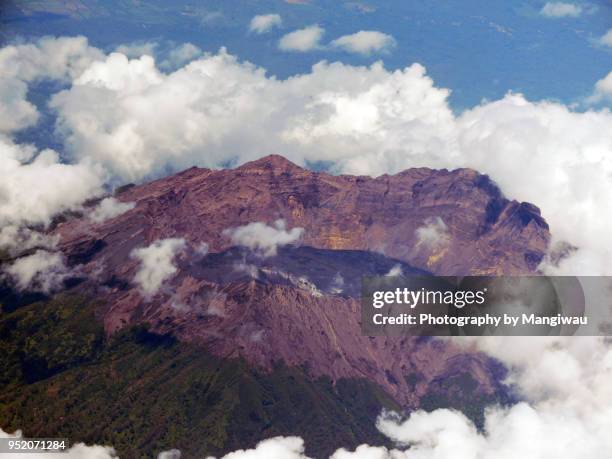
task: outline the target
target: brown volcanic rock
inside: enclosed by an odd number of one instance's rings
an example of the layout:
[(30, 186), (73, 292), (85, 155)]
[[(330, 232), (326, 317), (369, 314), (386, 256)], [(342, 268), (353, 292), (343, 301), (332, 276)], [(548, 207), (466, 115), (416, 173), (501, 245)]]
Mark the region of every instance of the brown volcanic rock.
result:
[[(291, 366), (306, 366), (313, 376), (327, 375), (333, 379), (362, 377), (374, 381), (403, 406), (417, 407), (422, 396), (426, 394), (432, 381), (456, 374), (469, 373), (478, 383), (480, 392), (490, 394), (495, 391), (495, 382), (490, 372), (488, 359), (480, 354), (470, 354), (436, 340), (429, 339), (369, 337), (360, 334), (360, 305), (358, 300), (335, 295), (317, 297), (304, 290), (284, 285), (266, 284), (254, 280), (209, 290), (206, 299), (197, 303), (203, 305), (217, 304), (216, 314), (205, 314), (192, 308), (184, 314), (166, 306), (159, 311), (159, 331), (175, 333), (180, 339), (200, 342), (217, 354), (226, 357), (244, 357), (259, 367), (271, 368), (275, 362), (281, 361)], [(415, 383), (409, 383), (406, 375), (419, 375)], [(192, 283), (193, 279), (186, 278), (183, 282)]]
[[(377, 178), (329, 175), (303, 169), (275, 155), (229, 170), (190, 169), (174, 176), (122, 190), (116, 198), (137, 203), (134, 209), (98, 225), (82, 217), (59, 224), (54, 231), (61, 236), (60, 246), (70, 262), (91, 277), (81, 288), (92, 289), (104, 302), (98, 313), (110, 333), (128, 324), (147, 322), (158, 332), (169, 332), (186, 341), (198, 342), (219, 356), (243, 357), (255, 365), (268, 369), (277, 361), (308, 367), (313, 376), (328, 375), (333, 378), (364, 377), (376, 382), (405, 406), (415, 408), (432, 383), (466, 372), (477, 381), (481, 393), (493, 393), (496, 383), (489, 362), (483, 355), (467, 353), (440, 341), (409, 338), (374, 338), (361, 336), (359, 305), (350, 286), (364, 274), (384, 274), (398, 262), (406, 273), (418, 267), (438, 274), (526, 273), (535, 269), (549, 242), (548, 228), (535, 205), (506, 200), (488, 178), (472, 170), (438, 171), (422, 168)], [(132, 282), (138, 263), (129, 255), (133, 249), (167, 237), (184, 237), (189, 247), (177, 258), (178, 273), (153, 299), (145, 300)], [(231, 247), (222, 230), (258, 221), (270, 223), (282, 217), (289, 227), (304, 227), (303, 247), (282, 249), (278, 256), (263, 260)], [(416, 230), (440, 217), (448, 229), (441, 243), (430, 246), (418, 241)], [(340, 294), (330, 288), (336, 273), (347, 282)], [(203, 257), (195, 249), (201, 241), (210, 244), (211, 253)], [(257, 281), (250, 278), (245, 267), (257, 272)]]
[[(443, 275), (492, 274), (519, 274), (534, 270), (545, 251), (549, 241), (548, 227), (535, 205), (506, 200), (489, 178), (469, 169), (453, 170), (411, 169), (393, 176), (385, 175), (375, 178), (356, 176), (334, 176), (303, 169), (279, 156), (269, 156), (234, 169), (214, 170), (193, 168), (171, 177), (128, 189), (117, 196), (119, 200), (136, 202), (136, 209), (99, 225), (83, 225), (83, 221), (73, 221), (61, 226), (62, 245), (68, 249), (91, 239), (99, 239), (124, 253), (131, 247), (170, 237), (185, 237), (190, 243), (207, 242), (213, 252), (229, 248), (230, 241), (222, 235), (223, 230), (257, 221), (269, 223), (284, 218), (288, 226), (305, 228), (303, 243), (311, 247), (376, 251), (407, 262), (414, 266)], [(431, 247), (418, 241), (416, 229), (439, 217), (448, 228), (447, 242)]]
[[(241, 258), (237, 254), (225, 253), (218, 256), (231, 260), (224, 265), (209, 261), (210, 255), (201, 260), (186, 254), (179, 262), (180, 272), (173, 280), (171, 293), (159, 294), (151, 302), (143, 302), (136, 289), (112, 287), (103, 292), (109, 307), (101, 310), (107, 330), (114, 330), (128, 323), (148, 322), (157, 333), (171, 333), (180, 340), (199, 343), (216, 355), (226, 358), (242, 357), (257, 367), (270, 369), (279, 361), (291, 366), (305, 366), (313, 377), (325, 375), (336, 381), (342, 378), (366, 378), (376, 383), (403, 406), (418, 407), (420, 398), (429, 392), (431, 382), (466, 372), (477, 381), (480, 393), (491, 394), (496, 390), (496, 382), (490, 370), (490, 362), (482, 354), (471, 354), (436, 340), (409, 338), (368, 337), (360, 333), (360, 302), (356, 297), (330, 293), (323, 282), (312, 282), (322, 287), (314, 289), (298, 281), (298, 273), (290, 281), (283, 275), (297, 270), (287, 262), (303, 255), (299, 252), (310, 249), (286, 249), (282, 255), (259, 263), (257, 280), (231, 269), (232, 263)], [(319, 263), (334, 264), (337, 252), (333, 250), (330, 254), (320, 253)], [(371, 271), (387, 271), (396, 261), (388, 260)], [(347, 271), (341, 265), (357, 264), (351, 259), (335, 264), (348, 279)], [(211, 279), (206, 268), (211, 268), (219, 278)], [(412, 383), (406, 375), (418, 375)], [(350, 253), (366, 258), (368, 253)], [(409, 267), (403, 266), (404, 272), (409, 273)], [(372, 260), (364, 264), (372, 267)]]

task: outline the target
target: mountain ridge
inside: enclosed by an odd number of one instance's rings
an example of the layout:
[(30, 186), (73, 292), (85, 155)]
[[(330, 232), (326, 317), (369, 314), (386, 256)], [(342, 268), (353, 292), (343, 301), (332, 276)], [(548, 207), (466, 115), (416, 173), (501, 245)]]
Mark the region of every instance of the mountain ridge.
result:
[[(222, 230), (256, 221), (271, 222), (282, 217), (289, 227), (302, 227), (305, 231), (302, 243), (318, 248), (367, 250), (388, 253), (417, 267), (440, 274), (453, 275), (519, 274), (533, 271), (544, 256), (550, 239), (548, 226), (535, 205), (506, 199), (489, 178), (470, 169), (438, 170), (423, 168), (409, 169), (394, 175), (374, 178), (346, 175), (336, 176), (321, 172), (313, 172), (296, 165), (278, 155), (271, 155), (233, 169), (218, 170), (191, 168), (172, 176), (122, 190), (115, 196), (121, 201), (134, 201), (136, 208), (100, 225), (87, 225), (95, 233), (113, 223), (136, 215), (156, 222), (143, 222), (146, 232), (143, 242), (151, 242), (158, 238), (180, 236), (194, 243), (206, 242), (212, 252), (228, 249), (231, 241), (222, 235)], [(432, 255), (412, 250), (417, 243), (415, 232), (430, 219), (442, 218), (449, 231), (450, 244)], [(58, 229), (62, 246), (66, 247), (83, 233), (64, 223)]]
[[(193, 168), (156, 181), (119, 190), (116, 200), (133, 203), (133, 208), (99, 224), (83, 216), (60, 223), (54, 230), (63, 254), (88, 277), (96, 279), (82, 285), (106, 300), (97, 313), (109, 334), (131, 325), (149, 323), (154, 332), (175, 334), (180, 340), (199, 343), (218, 356), (241, 357), (254, 366), (270, 369), (279, 359), (288, 365), (307, 366), (315, 377), (326, 375), (334, 379), (366, 376), (405, 406), (417, 407), (430, 382), (452, 370), (451, 360), (461, 359), (486, 393), (494, 390), (495, 382), (488, 373), (488, 362), (449, 345), (423, 346), (409, 339), (396, 343), (383, 338), (371, 339), (360, 335), (358, 298), (345, 295), (351, 284), (364, 275), (384, 275), (397, 265), (401, 271), (453, 275), (532, 274), (545, 252), (550, 237), (546, 223), (535, 205), (508, 200), (488, 177), (469, 169), (454, 170), (410, 169), (389, 177), (337, 176), (305, 169), (276, 154), (229, 169), (216, 170)], [(133, 282), (140, 262), (131, 255), (134, 250), (167, 238), (183, 238), (186, 245), (176, 260), (177, 272), (153, 298), (145, 298)], [(262, 257), (245, 248), (237, 251), (227, 231), (250, 224), (270, 225), (281, 219), (287, 228), (303, 228), (298, 247), (289, 246), (272, 257)], [(412, 388), (404, 378), (406, 371), (417, 371), (423, 378)], [(345, 292), (332, 291), (328, 280), (340, 275)], [(207, 256), (198, 251), (204, 242), (208, 248)], [(344, 254), (352, 250), (358, 254), (354, 260)], [(411, 359), (413, 350), (421, 359)]]

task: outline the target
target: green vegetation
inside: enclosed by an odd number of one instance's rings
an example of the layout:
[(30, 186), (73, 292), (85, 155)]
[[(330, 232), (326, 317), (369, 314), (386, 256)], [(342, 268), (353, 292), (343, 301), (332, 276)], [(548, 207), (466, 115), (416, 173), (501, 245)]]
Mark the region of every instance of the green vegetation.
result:
[(393, 401), (374, 385), (364, 380), (341, 380), (335, 385), (327, 378), (310, 379), (304, 369), (279, 366), (269, 372), (256, 371), (240, 359), (220, 359), (205, 353), (199, 348), (175, 342), (171, 337), (152, 334), (144, 327), (135, 327), (107, 339), (94, 315), (94, 304), (85, 298), (63, 295), (50, 300), (4, 310), (0, 316), (0, 426), (9, 431), (20, 428), (29, 436), (51, 437), (60, 436), (76, 441), (113, 445), (122, 458), (153, 457), (161, 450), (178, 447), (187, 458), (218, 454), (242, 447), (253, 446), (262, 439), (278, 435), (300, 435), (305, 439), (308, 454), (322, 458), (340, 446), (353, 447), (363, 442), (386, 444), (385, 438), (375, 430), (374, 420), (382, 407), (397, 409)]
[(450, 408), (460, 411), (474, 423), (478, 429), (484, 428), (484, 418), (485, 408), (492, 405), (506, 405), (511, 402), (510, 396), (499, 391), (492, 394), (483, 393), (479, 388), (479, 384), (472, 375), (466, 372), (462, 372), (448, 377), (439, 381), (431, 386), (428, 392), (421, 400), (421, 408), (427, 411), (431, 411), (441, 408)]

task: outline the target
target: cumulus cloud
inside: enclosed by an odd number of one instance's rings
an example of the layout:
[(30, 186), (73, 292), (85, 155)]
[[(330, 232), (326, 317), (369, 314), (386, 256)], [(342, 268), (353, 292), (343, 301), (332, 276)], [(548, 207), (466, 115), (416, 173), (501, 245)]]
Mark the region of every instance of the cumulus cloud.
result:
[(508, 383), (513, 384), (527, 400), (508, 408), (490, 407), (486, 413), (484, 432), (478, 432), (470, 421), (460, 413), (448, 410), (437, 410), (431, 413), (415, 412), (403, 423), (393, 416), (380, 416), (378, 428), (397, 443), (411, 445), (409, 458), (447, 457), (466, 458), (520, 457), (568, 459), (578, 457), (599, 457), (604, 452), (612, 451), (612, 440), (607, 433), (612, 426), (612, 389), (608, 383), (612, 370), (612, 350), (604, 338), (554, 338), (546, 337), (526, 339), (522, 337), (500, 339), (496, 337), (480, 337), (469, 341), (478, 348), (499, 359), (510, 368)]
[(95, 88), (113, 90), (129, 94), (138, 92), (162, 82), (162, 75), (155, 66), (155, 61), (153, 57), (148, 55), (144, 55), (136, 59), (129, 59), (124, 55), (120, 53), (111, 53), (106, 59), (94, 62), (77, 78), (74, 81), (74, 86), (89, 86)]
[(34, 43), (7, 46), (0, 49), (0, 132), (5, 134), (31, 126), (37, 122), (39, 115), (36, 107), (27, 100), (27, 83), (36, 82), (47, 79), (59, 80), (68, 82), (77, 75), (93, 61), (102, 57), (102, 53), (97, 49), (89, 46), (87, 40), (83, 37), (71, 38), (61, 38), (45, 37)]
[(548, 2), (541, 8), (540, 14), (546, 17), (552, 18), (571, 17), (577, 17), (581, 14), (582, 10), (580, 6), (575, 4), (563, 2)]
[(138, 41), (136, 42), (125, 44), (118, 46), (115, 51), (125, 55), (129, 58), (137, 58), (146, 55), (155, 56), (158, 48), (159, 44), (155, 42)]
[(100, 192), (102, 187), (102, 180), (95, 169), (86, 164), (66, 164), (61, 162), (57, 153), (49, 149), (38, 152), (32, 147), (14, 144), (10, 139), (0, 136), (0, 202), (0, 226), (11, 224), (48, 224), (55, 214), (68, 210), (78, 208), (84, 200)]
[(35, 106), (27, 100), (27, 84), (19, 79), (13, 78), (7, 78), (5, 79), (0, 79), (0, 133), (7, 133), (20, 130), (35, 124), (39, 118), (39, 114)]
[(401, 459), (405, 458), (404, 454), (400, 451), (394, 450), (390, 451), (384, 447), (377, 447), (364, 444), (359, 446), (353, 451), (342, 448), (336, 451), (329, 459)]
[(366, 67), (319, 63), (309, 73), (284, 80), (266, 77), (264, 70), (239, 61), (222, 50), (219, 54), (203, 57), (168, 75), (160, 74), (149, 56), (131, 61), (121, 55), (114, 55), (90, 67), (70, 89), (55, 96), (51, 105), (58, 111), (60, 131), (64, 133), (67, 148), (74, 159), (96, 161), (122, 180), (131, 181), (194, 165), (218, 167), (233, 159), (244, 162), (278, 150), (296, 161), (333, 161), (341, 171), (376, 174), (395, 171), (412, 162), (405, 151), (408, 144), (412, 156), (439, 154), (442, 159), (452, 152), (453, 115), (446, 103), (447, 90), (435, 88), (422, 66), (415, 64), (401, 71), (389, 72), (379, 63)]
[[(119, 459), (112, 447), (97, 445), (92, 445), (90, 446), (80, 442), (72, 445), (67, 451), (60, 453), (52, 453), (48, 452), (42, 453), (23, 453), (15, 454), (14, 457), (18, 459), (77, 459)], [(19, 430), (12, 434), (5, 432), (0, 427), (0, 438), (22, 438), (22, 432)]]
[(612, 100), (612, 71), (603, 78), (596, 83), (593, 94), (588, 98), (587, 102), (592, 103), (598, 103), (606, 99)]
[[(304, 453), (304, 443), (302, 439), (298, 437), (276, 437), (259, 442), (254, 449), (240, 450), (225, 455), (220, 459), (309, 459)], [(215, 459), (211, 457), (207, 459)]]
[(134, 282), (138, 285), (145, 298), (150, 298), (158, 292), (164, 282), (172, 277), (177, 271), (174, 261), (177, 254), (185, 248), (186, 244), (185, 240), (181, 238), (168, 238), (166, 239), (158, 240), (146, 247), (134, 249), (131, 253), (131, 257), (140, 261), (140, 266), (134, 278)]
[(202, 55), (203, 53), (201, 49), (192, 43), (185, 43), (169, 51), (168, 56), (160, 65), (162, 68), (174, 70), (180, 67)]
[(261, 34), (265, 33), (269, 31), (275, 27), (279, 27), (282, 23), (282, 17), (278, 14), (267, 14), (263, 15), (258, 15), (254, 16), (250, 22), (249, 30), (254, 33)]
[(13, 280), (19, 290), (32, 290), (47, 293), (60, 288), (64, 279), (68, 276), (69, 270), (65, 265), (61, 253), (42, 250), (38, 250), (30, 255), (19, 258), (5, 269), (6, 274)]
[[(139, 41), (121, 45), (115, 49), (115, 53), (123, 55), (130, 59), (138, 59), (146, 55), (160, 60), (158, 66), (165, 71), (172, 71), (201, 56), (203, 52), (199, 47), (189, 42), (181, 44), (177, 46), (172, 42), (165, 44), (156, 42), (144, 41)], [(103, 55), (100, 60), (104, 59)]]
[(60, 288), (68, 272), (60, 254), (51, 251), (58, 240), (28, 227), (28, 225), (48, 225), (54, 215), (72, 209), (78, 209), (84, 200), (100, 192), (102, 184), (99, 176), (96, 171), (87, 165), (73, 165), (61, 163), (56, 152), (48, 149), (38, 153), (33, 147), (14, 144), (9, 138), (0, 135), (0, 248), (15, 257), (34, 248), (47, 250), (38, 250), (33, 254), (20, 258), (11, 265), (4, 267), (5, 274), (14, 282), (19, 290), (35, 290), (47, 293)]
[(306, 52), (314, 50), (320, 47), (320, 42), (324, 34), (324, 29), (317, 25), (313, 25), (288, 33), (281, 38), (278, 47), (283, 51)]
[(136, 203), (130, 202), (122, 202), (113, 197), (109, 197), (104, 199), (89, 213), (89, 219), (96, 223), (100, 223), (118, 216), (134, 208)]
[(388, 52), (396, 43), (393, 37), (387, 34), (377, 31), (360, 31), (350, 35), (345, 35), (331, 42), (331, 47), (339, 48), (351, 53), (355, 53), (364, 55), (368, 55), (379, 52)]
[(550, 102), (530, 103), (521, 95), (508, 95), (502, 100), (481, 105), (463, 114), (458, 120), (459, 138), (464, 164), (490, 175), (507, 195), (519, 200), (537, 203), (551, 227), (554, 247), (557, 242), (566, 241), (580, 248), (556, 266), (545, 266), (549, 273), (580, 275), (593, 275), (610, 273), (609, 263), (605, 260), (611, 255), (605, 227), (612, 223), (608, 220), (609, 212), (601, 212), (609, 205), (600, 197), (611, 192), (609, 177), (612, 172), (612, 159), (608, 153), (612, 147), (612, 114), (606, 110), (577, 113), (563, 105)]
[(6, 46), (0, 49), (0, 78), (18, 78), (27, 82), (48, 79), (69, 81), (81, 74), (83, 70), (93, 62), (102, 58), (103, 54), (99, 49), (89, 46), (87, 39), (83, 37), (44, 37), (33, 43)]
[(83, 201), (99, 192), (102, 184), (99, 173), (87, 164), (71, 165), (62, 163), (54, 150), (37, 151), (33, 146), (16, 144), (10, 136), (15, 132), (35, 124), (39, 117), (36, 107), (27, 100), (28, 85), (45, 80), (59, 81), (67, 84), (95, 60), (103, 57), (102, 51), (89, 46), (85, 38), (58, 38), (47, 37), (31, 43), (6, 46), (0, 49), (0, 178), (0, 227), (11, 226), (48, 224), (53, 215), (68, 210), (77, 208)]
[(262, 222), (255, 222), (242, 226), (227, 229), (223, 231), (224, 235), (230, 238), (233, 244), (243, 246), (255, 251), (265, 257), (276, 255), (278, 247), (294, 243), (299, 240), (303, 233), (303, 228), (295, 227), (288, 231), (286, 229), (286, 224), (284, 220), (280, 219), (270, 226)]
[(609, 29), (599, 40), (600, 44), (605, 45), (603, 46), (608, 46), (612, 47), (612, 29)]
[(478, 432), (474, 425), (461, 412), (445, 409), (439, 409), (429, 413), (419, 411), (412, 413), (409, 419), (401, 423), (393, 419), (379, 421), (379, 428), (392, 439), (399, 443), (411, 446), (405, 453), (393, 452), (383, 458), (407, 458), (416, 459), (453, 457), (459, 459), (514, 457), (527, 457), (538, 459), (553, 457), (560, 459), (569, 459), (577, 457), (598, 457), (598, 452), (610, 450), (611, 444), (605, 435), (589, 431), (589, 427), (602, 428), (600, 426), (584, 424), (582, 419), (571, 418), (564, 410), (539, 411), (526, 403), (520, 403), (508, 409), (494, 408), (487, 412), (484, 432)]
[(427, 219), (422, 226), (418, 227), (415, 232), (417, 239), (417, 245), (421, 245), (430, 250), (434, 250), (439, 249), (445, 246), (449, 243), (449, 234), (448, 227), (440, 217), (433, 217)]

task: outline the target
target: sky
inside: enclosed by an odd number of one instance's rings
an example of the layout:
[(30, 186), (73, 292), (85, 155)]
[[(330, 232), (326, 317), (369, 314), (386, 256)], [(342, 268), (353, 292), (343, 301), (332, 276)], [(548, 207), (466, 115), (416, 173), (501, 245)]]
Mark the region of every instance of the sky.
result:
[[(207, 52), (217, 52), (223, 45), (230, 53), (264, 68), (271, 74), (281, 78), (306, 72), (320, 60), (339, 61), (354, 65), (368, 65), (381, 58), (389, 70), (403, 68), (415, 62), (422, 64), (438, 85), (452, 90), (449, 100), (453, 110), (461, 111), (485, 100), (498, 99), (509, 91), (524, 93), (529, 100), (550, 99), (573, 105), (588, 96), (593, 85), (608, 73), (612, 59), (612, 48), (599, 42), (612, 24), (612, 3), (606, 0), (557, 2), (546, 10), (544, 1), (463, 0), (459, 1), (405, 1), (383, 2), (323, 0), (257, 1), (161, 1), (141, 2), (122, 0), (99, 2), (88, 0), (67, 0), (54, 2), (7, 0), (2, 17), (2, 38), (5, 43), (20, 37), (31, 38), (46, 35), (86, 35), (92, 45), (107, 51), (127, 43), (159, 42), (159, 52), (170, 43), (192, 43)], [(339, 46), (329, 46), (334, 40), (361, 30), (379, 31), (392, 37), (393, 45), (371, 53), (356, 53)], [(322, 31), (320, 45), (306, 52), (288, 52), (279, 48), (278, 42), (286, 33), (317, 25)], [(263, 34), (249, 29), (253, 16), (275, 14), (281, 19)]]

